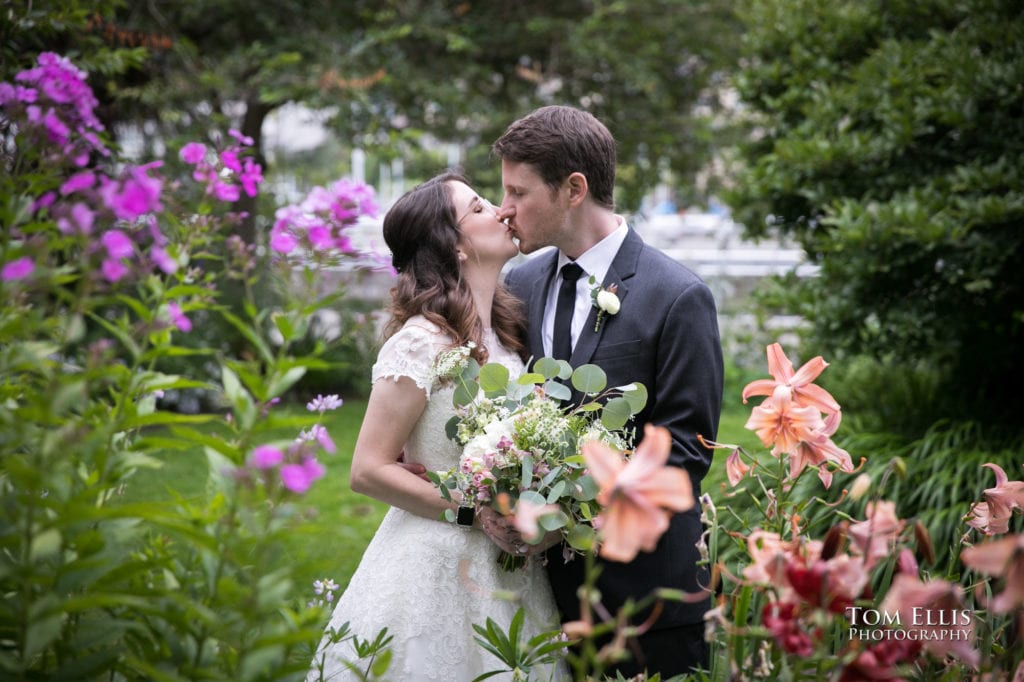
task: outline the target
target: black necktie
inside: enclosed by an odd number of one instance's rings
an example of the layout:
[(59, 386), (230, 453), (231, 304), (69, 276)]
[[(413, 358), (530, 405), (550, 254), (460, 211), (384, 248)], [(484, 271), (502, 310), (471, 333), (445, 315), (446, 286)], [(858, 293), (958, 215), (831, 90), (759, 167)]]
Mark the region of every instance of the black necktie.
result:
[(573, 314), (576, 300), (576, 282), (583, 273), (582, 268), (574, 262), (569, 262), (561, 268), (562, 280), (558, 295), (554, 323), (552, 349), (554, 358), (568, 361), (572, 353), (571, 330)]

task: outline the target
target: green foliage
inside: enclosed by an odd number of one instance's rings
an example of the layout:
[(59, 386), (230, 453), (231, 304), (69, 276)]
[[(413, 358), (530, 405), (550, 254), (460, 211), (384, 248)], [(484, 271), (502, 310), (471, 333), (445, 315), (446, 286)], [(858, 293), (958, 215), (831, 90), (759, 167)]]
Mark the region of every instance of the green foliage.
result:
[(736, 81), (759, 134), (744, 150), (750, 166), (737, 183), (733, 199), (749, 231), (756, 235), (775, 228), (796, 237), (821, 268), (820, 278), (802, 281), (790, 300), (814, 325), (813, 343), (838, 359), (864, 353), (890, 364), (921, 366), (939, 377), (931, 408), (939, 415), (960, 415), (989, 422), (1015, 419), (1023, 402), (1015, 387), (1024, 376), (1014, 353), (1024, 339), (1024, 293), (1015, 260), (1023, 245), (1019, 226), (1024, 215), (1024, 90), (1024, 21), (1017, 3), (1001, 0), (972, 0), (960, 3), (860, 2), (819, 3), (805, 0), (771, 0), (746, 3), (745, 64)]
[[(227, 238), (233, 216), (214, 205), (189, 206), (174, 190), (188, 179), (160, 180), (127, 166), (136, 185), (119, 176), (122, 158), (91, 159), (88, 182), (108, 189), (86, 229), (63, 221), (68, 178), (87, 174), (68, 162), (66, 150), (37, 141), (16, 106), (5, 107), (0, 246), (0, 517), (0, 675), (6, 679), (200, 679), (245, 680), (291, 679), (306, 674), (325, 613), (296, 599), (295, 566), (279, 562), (279, 554), (301, 520), (301, 492), (322, 473), (314, 458), (321, 448), (333, 449), (327, 437), (311, 437), (318, 415), (281, 419), (271, 409), (311, 369), (325, 366), (314, 347), (307, 356), (293, 352), (306, 320), (331, 301), (310, 300), (288, 287), (294, 272), (287, 261), (250, 263), (251, 251), (234, 252)], [(122, 496), (140, 472), (154, 470), (183, 452), (200, 453), (205, 461), (204, 491), (183, 489), (170, 500)], [(240, 349), (184, 343), (190, 329), (217, 318), (245, 341)], [(165, 409), (161, 395), (198, 390), (215, 396), (222, 413), (189, 415)], [(254, 269), (281, 283), (278, 306), (259, 306), (254, 293)], [(199, 355), (214, 368), (199, 374), (167, 371), (177, 359)], [(286, 479), (284, 466), (301, 468), (302, 480)], [(259, 448), (280, 462), (253, 461)], [(122, 188), (136, 203), (115, 203)], [(222, 298), (237, 293), (237, 314)], [(73, 198), (84, 204), (97, 199), (84, 192)], [(9, 270), (20, 261), (32, 269)]]

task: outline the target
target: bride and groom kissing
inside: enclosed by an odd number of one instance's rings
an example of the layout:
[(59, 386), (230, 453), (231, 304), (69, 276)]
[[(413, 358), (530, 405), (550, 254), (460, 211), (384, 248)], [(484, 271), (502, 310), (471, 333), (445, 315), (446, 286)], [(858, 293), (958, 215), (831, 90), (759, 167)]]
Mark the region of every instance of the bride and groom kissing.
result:
[[(372, 371), (373, 386), (353, 455), (350, 487), (391, 505), (332, 615), (329, 631), (344, 624), (365, 640), (386, 626), (392, 638), (389, 679), (471, 680), (494, 669), (497, 660), (474, 640), (473, 624), (491, 619), (506, 627), (520, 605), (526, 610), (528, 635), (580, 618), (579, 588), (584, 581), (582, 560), (565, 561), (560, 543), (543, 549), (519, 572), (502, 571), (493, 559), (500, 550), (515, 552), (520, 542), (507, 536), (508, 524), (489, 506), (453, 524), (442, 520), (452, 506), (420, 472), (452, 468), (460, 451), (445, 435), (445, 425), (454, 413), (451, 390), (433, 371), (437, 354), (469, 343), (476, 361), (504, 363), (513, 377), (525, 371), (524, 359), (550, 356), (573, 365), (598, 364), (613, 387), (639, 381), (648, 389), (648, 401), (634, 423), (662, 425), (672, 437), (669, 464), (687, 471), (696, 496), (712, 456), (696, 436), (715, 439), (720, 413), (723, 367), (715, 304), (709, 289), (692, 271), (645, 243), (614, 209), (615, 141), (608, 129), (589, 113), (567, 106), (545, 106), (512, 123), (491, 148), (501, 162), (504, 197), (498, 208), (483, 199), (460, 176), (446, 172), (401, 196), (384, 219), (384, 234), (397, 275), (384, 342)], [(663, 587), (696, 594), (708, 584), (696, 546), (703, 531), (697, 509), (674, 514), (656, 548), (627, 563), (601, 560), (597, 584), (602, 609), (610, 613)], [(643, 632), (626, 643), (627, 657), (608, 671), (626, 676), (660, 673), (663, 679), (709, 665), (702, 621), (710, 600), (691, 603), (668, 601), (635, 617)], [(308, 679), (360, 679), (352, 640), (337, 642), (325, 635)], [(607, 316), (592, 301), (590, 281), (617, 292), (621, 309)], [(563, 679), (570, 675), (558, 663), (530, 671), (530, 679)], [(512, 268), (501, 283), (502, 268), (518, 253), (530, 254), (550, 245), (555, 247)]]

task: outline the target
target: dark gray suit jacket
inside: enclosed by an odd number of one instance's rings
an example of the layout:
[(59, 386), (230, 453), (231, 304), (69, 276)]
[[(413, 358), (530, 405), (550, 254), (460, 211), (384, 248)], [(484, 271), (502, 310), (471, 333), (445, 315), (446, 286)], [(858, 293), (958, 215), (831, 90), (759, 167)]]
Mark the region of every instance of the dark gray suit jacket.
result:
[[(637, 438), (642, 438), (645, 422), (669, 428), (673, 443), (669, 462), (689, 472), (696, 498), (711, 461), (711, 451), (698, 444), (697, 433), (710, 440), (716, 437), (722, 401), (723, 363), (715, 304), (709, 288), (690, 270), (644, 242), (631, 228), (602, 285), (617, 284), (621, 308), (617, 315), (605, 317), (598, 331), (594, 331), (597, 309), (592, 307), (569, 362), (575, 367), (592, 362), (607, 372), (609, 387), (636, 381), (644, 383), (650, 395), (646, 407), (636, 418)], [(695, 592), (708, 584), (707, 572), (694, 566), (699, 557), (696, 545), (702, 531), (698, 504), (694, 509), (673, 516), (670, 526), (653, 553), (641, 552), (630, 564), (603, 561), (598, 585), (605, 605), (614, 613), (627, 598), (640, 599), (659, 586)], [(558, 254), (552, 249), (511, 270), (505, 281), (513, 293), (526, 303), (528, 319), (528, 350), (534, 359), (544, 356), (541, 329), (548, 289), (554, 280)], [(559, 545), (548, 553), (548, 573), (564, 622), (580, 617), (576, 591), (582, 580), (582, 560), (563, 562)], [(656, 627), (663, 628), (700, 622), (709, 605), (708, 599), (694, 604), (667, 603)]]

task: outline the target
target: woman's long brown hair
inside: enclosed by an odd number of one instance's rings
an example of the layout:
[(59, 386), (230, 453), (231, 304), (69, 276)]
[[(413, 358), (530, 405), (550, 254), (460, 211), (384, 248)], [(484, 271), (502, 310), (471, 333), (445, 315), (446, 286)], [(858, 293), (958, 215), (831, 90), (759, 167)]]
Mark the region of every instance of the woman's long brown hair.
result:
[[(392, 316), (384, 330), (385, 340), (397, 332), (408, 319), (420, 313), (454, 339), (453, 347), (475, 342), (472, 357), (482, 364), (488, 360), (488, 350), (483, 341), (483, 326), (467, 284), (462, 278), (456, 249), (461, 235), (457, 222), (451, 182), (467, 182), (460, 174), (447, 172), (422, 183), (402, 196), (385, 215), (383, 226), (384, 238), (393, 255), (392, 262), (398, 273), (398, 280), (392, 289), (389, 310)], [(524, 348), (525, 322), (521, 303), (499, 282), (492, 306), (492, 328), (503, 346), (523, 356)]]

